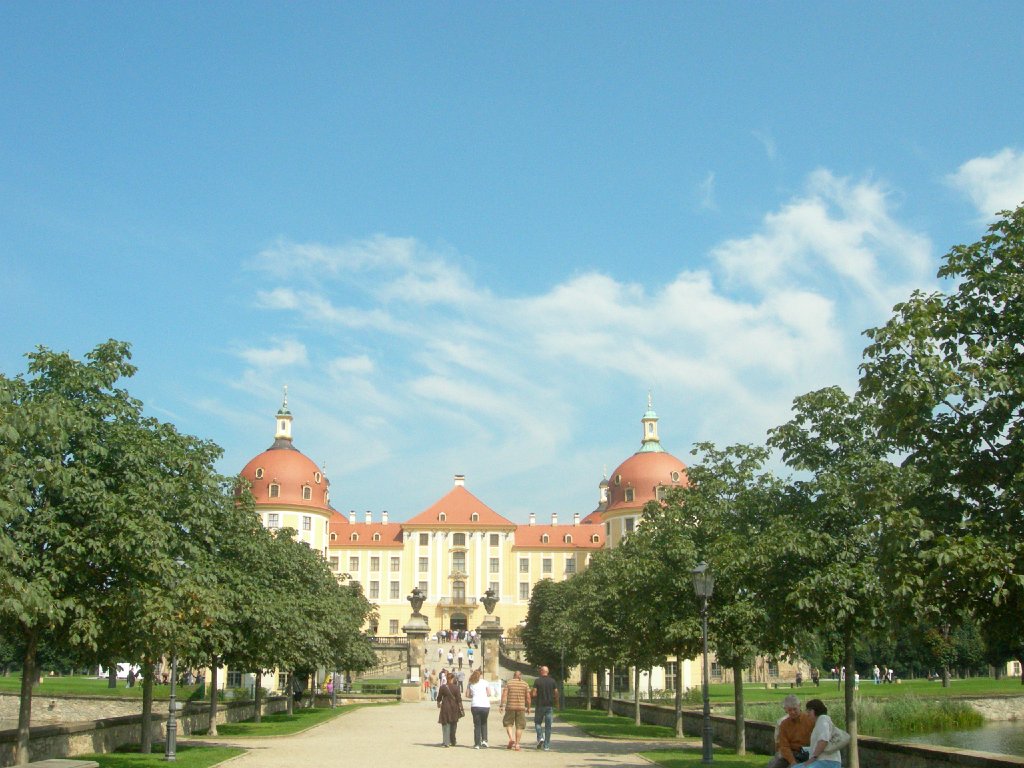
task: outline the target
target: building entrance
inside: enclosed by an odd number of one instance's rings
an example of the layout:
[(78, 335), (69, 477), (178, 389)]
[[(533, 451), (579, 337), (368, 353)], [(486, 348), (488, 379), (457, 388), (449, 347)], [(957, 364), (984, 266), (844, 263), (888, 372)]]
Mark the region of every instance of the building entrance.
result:
[(457, 631), (464, 631), (468, 629), (468, 624), (466, 616), (463, 614), (453, 614), (450, 618), (450, 629)]

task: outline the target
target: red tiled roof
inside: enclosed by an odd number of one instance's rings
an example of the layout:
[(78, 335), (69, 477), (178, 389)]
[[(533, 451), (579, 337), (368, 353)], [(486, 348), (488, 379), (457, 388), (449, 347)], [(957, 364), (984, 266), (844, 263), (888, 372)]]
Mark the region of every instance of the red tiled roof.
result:
[[(407, 528), (424, 527), (457, 527), (461, 528), (472, 527), (486, 528), (505, 527), (512, 529), (516, 527), (514, 523), (498, 514), (461, 485), (457, 485), (444, 496), (425, 510), (403, 524)], [(477, 520), (472, 519), (475, 513)], [(440, 517), (443, 512), (444, 520)]]
[[(353, 523), (342, 514), (335, 512), (329, 523), (329, 547), (360, 548), (394, 548), (401, 549), (403, 545), (402, 524), (389, 522)], [(353, 540), (353, 533), (357, 538)]]
[[(568, 525), (521, 525), (516, 528), (514, 549), (601, 549), (605, 543), (604, 531), (595, 526)], [(565, 536), (571, 536), (571, 542), (565, 542)], [(544, 541), (545, 534), (548, 540)]]

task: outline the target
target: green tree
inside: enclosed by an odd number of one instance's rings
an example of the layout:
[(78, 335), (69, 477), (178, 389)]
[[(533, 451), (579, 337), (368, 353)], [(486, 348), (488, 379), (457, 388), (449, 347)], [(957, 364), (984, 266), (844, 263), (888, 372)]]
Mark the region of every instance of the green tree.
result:
[(141, 404), (116, 387), (117, 381), (134, 373), (127, 344), (110, 340), (89, 352), (84, 363), (41, 347), (28, 355), (27, 375), (0, 378), (0, 561), (0, 633), (23, 648), (23, 669), (16, 763), (27, 762), (32, 683), (37, 674), (37, 652), (44, 637), (51, 645), (94, 648), (100, 627), (100, 603), (124, 557), (138, 546), (133, 526), (128, 489), (138, 488), (134, 470), (138, 435), (143, 432)]
[(948, 614), (969, 599), (989, 629), (1019, 624), (1019, 613), (1014, 613), (1024, 594), (1024, 470), (1024, 206), (1003, 213), (978, 242), (951, 248), (938, 274), (951, 284), (951, 292), (916, 293), (896, 307), (889, 323), (866, 332), (871, 340), (862, 367), (862, 389), (882, 404), (882, 429), (907, 456), (906, 461), (929, 477), (929, 503), (920, 505), (925, 531), (919, 556), (930, 572), (945, 574), (935, 602), (937, 612)]
[(885, 625), (885, 618), (897, 599), (912, 600), (922, 580), (914, 560), (913, 545), (919, 538), (914, 528), (917, 518), (906, 502), (917, 494), (920, 483), (917, 473), (889, 462), (890, 444), (877, 434), (877, 415), (870, 401), (862, 397), (849, 397), (837, 386), (799, 396), (794, 403), (794, 419), (771, 432), (769, 445), (781, 450), (788, 465), (810, 477), (793, 484), (789, 509), (774, 519), (767, 535), (778, 543), (784, 569), (799, 576), (786, 585), (776, 583), (779, 593), (768, 603), (783, 609), (777, 621), (834, 631), (842, 638), (846, 674), (845, 699), (848, 729), (851, 735), (850, 764), (854, 768), (860, 765), (856, 745), (857, 723), (854, 695), (855, 648), (857, 639)]

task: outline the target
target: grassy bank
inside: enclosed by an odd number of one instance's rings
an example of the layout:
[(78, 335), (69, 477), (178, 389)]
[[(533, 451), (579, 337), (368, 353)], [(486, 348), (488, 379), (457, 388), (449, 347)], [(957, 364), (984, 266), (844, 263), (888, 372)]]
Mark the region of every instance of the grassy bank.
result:
[(591, 736), (602, 738), (637, 739), (675, 739), (674, 730), (668, 727), (653, 725), (636, 725), (632, 719), (615, 715), (609, 717), (605, 711), (568, 708), (558, 713), (559, 718), (582, 729)]
[[(654, 763), (669, 768), (699, 768), (703, 766), (701, 749), (684, 749), (680, 750), (659, 750), (639, 753)], [(713, 760), (715, 768), (763, 768), (766, 760), (764, 755), (749, 753), (739, 757), (732, 750), (716, 747), (714, 751)]]
[[(126, 750), (107, 754), (77, 755), (76, 759), (95, 760), (101, 768), (154, 768), (167, 765), (163, 753), (163, 744), (154, 745), (154, 752), (147, 755), (126, 751), (130, 749), (138, 749), (137, 745)], [(176, 750), (177, 759), (175, 765), (185, 768), (208, 768), (244, 753), (244, 749), (226, 747), (179, 745)]]
[[(914, 695), (905, 695), (899, 698), (862, 698), (857, 702), (858, 730), (860, 734), (888, 737), (902, 736), (946, 730), (964, 730), (981, 727), (985, 719), (966, 702), (949, 699), (927, 699)], [(773, 722), (783, 715), (781, 705), (758, 703), (745, 707), (745, 716), (750, 719)], [(823, 698), (833, 720), (841, 727), (845, 727), (846, 719), (845, 708), (842, 700)], [(732, 708), (719, 707), (717, 712), (733, 714)]]

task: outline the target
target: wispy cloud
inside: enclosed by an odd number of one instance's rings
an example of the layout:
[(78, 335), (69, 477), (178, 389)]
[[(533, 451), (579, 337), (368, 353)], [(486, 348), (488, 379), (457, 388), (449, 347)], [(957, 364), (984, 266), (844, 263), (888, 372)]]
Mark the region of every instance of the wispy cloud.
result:
[(974, 158), (962, 164), (955, 173), (949, 175), (946, 180), (954, 187), (965, 193), (975, 206), (983, 220), (990, 220), (1001, 210), (1014, 209), (1024, 201), (1024, 153), (1011, 148), (1006, 148), (993, 155)]
[[(595, 451), (593, 445), (580, 445), (577, 429), (587, 416), (623, 391), (637, 394), (638, 410), (649, 386), (662, 395), (662, 411), (677, 410), (673, 451), (685, 458), (688, 444), (696, 439), (759, 441), (766, 429), (785, 420), (793, 396), (828, 383), (854, 383), (864, 327), (885, 321), (890, 305), (915, 287), (930, 286), (935, 267), (928, 238), (900, 223), (891, 195), (881, 181), (845, 179), (821, 169), (810, 175), (802, 192), (765, 216), (753, 233), (718, 245), (703, 270), (683, 269), (659, 285), (642, 285), (600, 272), (584, 272), (535, 295), (510, 298), (474, 283), (456, 263), (457, 255), (435, 252), (415, 240), (379, 236), (339, 247), (281, 242), (259, 255), (256, 267), (276, 274), (277, 288), (255, 293), (255, 306), (272, 313), (294, 339), (240, 354), (253, 369), (293, 360), (288, 382), (318, 416), (308, 428), (321, 435), (304, 449), (337, 464), (334, 480), (375, 477), (384, 487), (397, 464), (407, 482), (437, 488), (438, 479), (462, 471), (497, 484), (531, 482), (530, 509), (576, 494), (550, 472), (570, 455)], [(300, 263), (317, 268), (317, 280), (308, 280), (308, 270), (284, 270)]]
[(773, 136), (767, 132), (756, 130), (752, 132), (753, 137), (761, 144), (769, 160), (775, 160), (777, 155), (777, 144)]
[(717, 210), (717, 205), (715, 197), (715, 175), (712, 170), (698, 186), (698, 191), (701, 207), (708, 210)]

